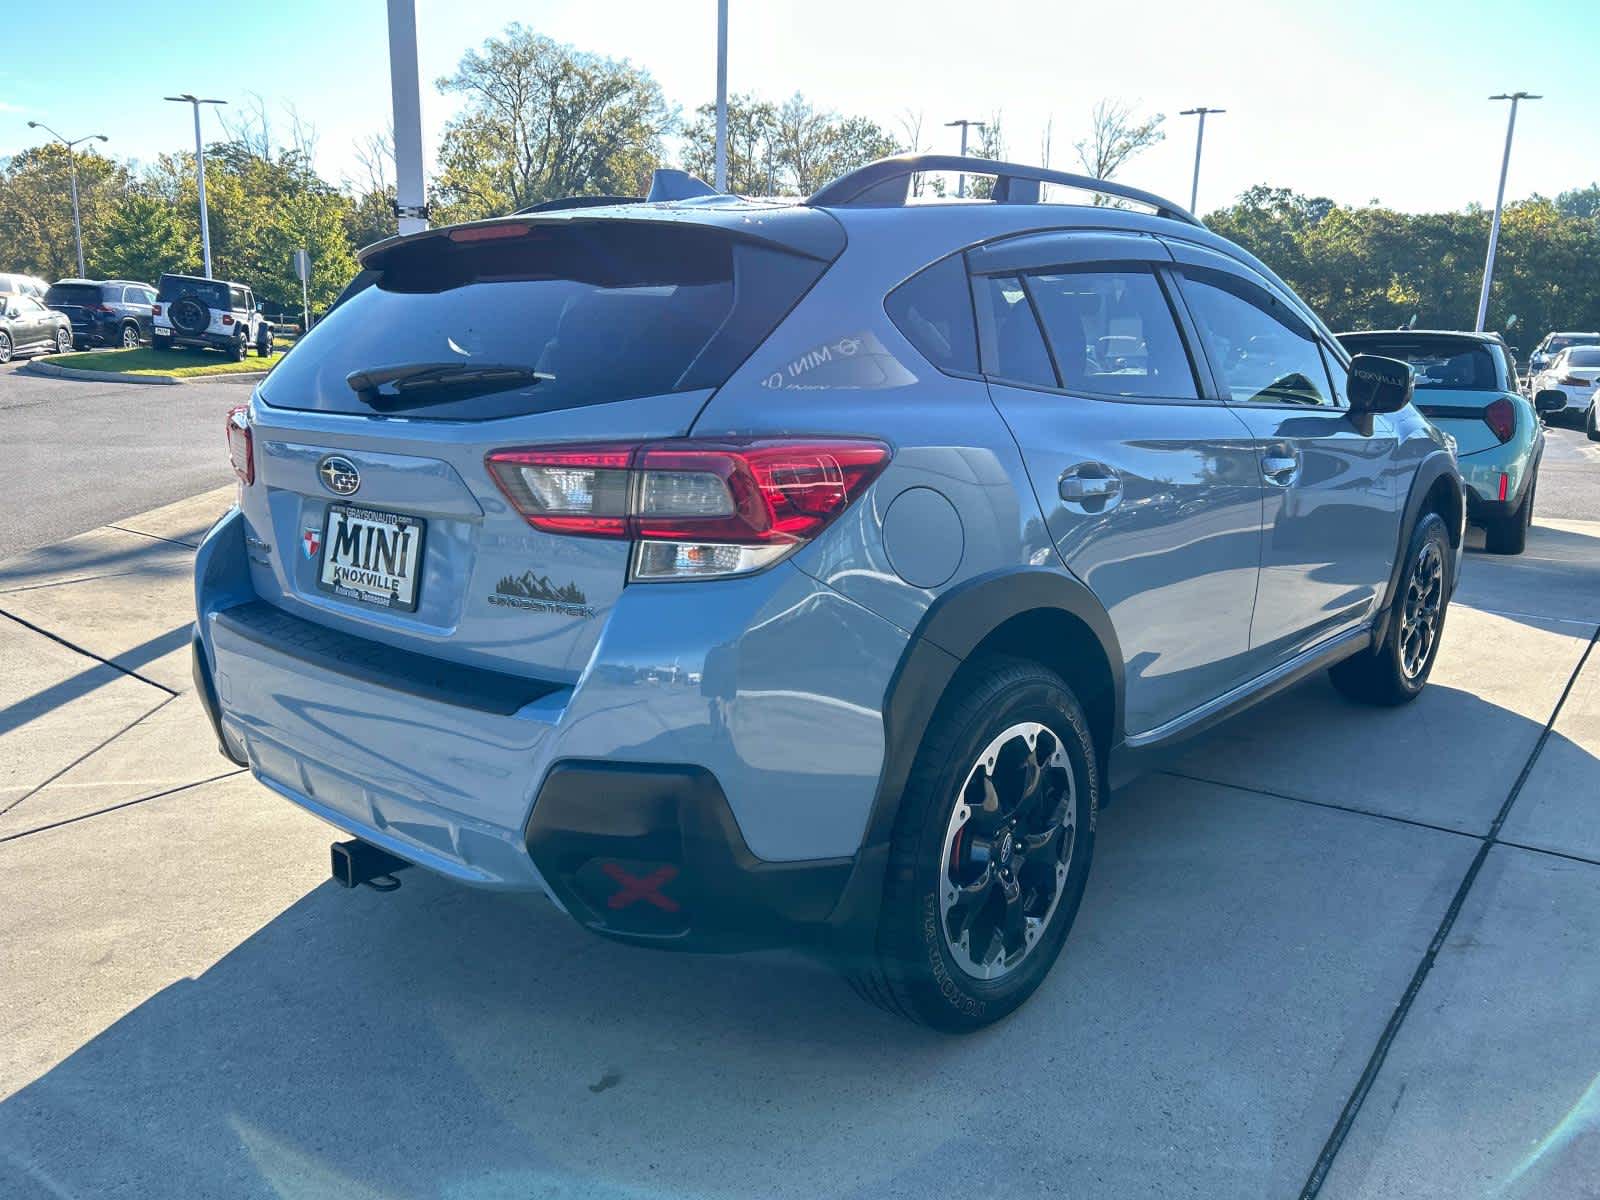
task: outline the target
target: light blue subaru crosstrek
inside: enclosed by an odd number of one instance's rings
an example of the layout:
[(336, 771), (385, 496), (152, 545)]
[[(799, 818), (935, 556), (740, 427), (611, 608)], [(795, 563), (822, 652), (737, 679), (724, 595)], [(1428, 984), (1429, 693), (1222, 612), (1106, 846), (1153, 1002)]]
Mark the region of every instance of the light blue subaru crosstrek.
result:
[[(1036, 989), (1061, 950), (1080, 904), (1106, 792), (1182, 739), (1323, 668), (1353, 700), (1390, 705), (1412, 699), (1428, 679), (1460, 560), (1464, 498), (1448, 442), (1412, 409), (1409, 366), (1346, 352), (1313, 313), (1263, 265), (1163, 199), (1107, 182), (992, 161), (923, 156), (880, 160), (794, 203), (749, 202), (664, 171), (645, 202), (559, 206), (380, 242), (342, 301), (228, 419), (239, 501), (197, 554), (195, 672), (224, 752), (280, 794), (347, 832), (333, 854), (340, 881), (392, 886), (391, 872), (415, 864), (469, 885), (544, 891), (585, 927), (636, 944), (708, 950), (791, 943), (824, 949), (870, 1000), (944, 1030), (970, 1030), (1006, 1015)], [(987, 202), (908, 204), (912, 176), (939, 170), (993, 176)], [(1044, 182), (1103, 192), (1155, 211), (1039, 203)]]

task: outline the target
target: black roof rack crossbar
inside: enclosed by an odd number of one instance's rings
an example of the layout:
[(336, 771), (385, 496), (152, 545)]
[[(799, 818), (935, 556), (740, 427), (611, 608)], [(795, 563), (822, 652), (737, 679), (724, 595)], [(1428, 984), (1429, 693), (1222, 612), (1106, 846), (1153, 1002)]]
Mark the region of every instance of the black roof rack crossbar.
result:
[(1043, 183), (1052, 183), (1133, 201), (1154, 208), (1156, 215), (1201, 227), (1202, 223), (1184, 208), (1158, 195), (1109, 180), (997, 160), (941, 154), (908, 154), (880, 159), (839, 177), (808, 197), (806, 204), (819, 207), (895, 207), (907, 203), (912, 175), (938, 171), (993, 176), (996, 181), (992, 199), (998, 203), (1038, 203)]

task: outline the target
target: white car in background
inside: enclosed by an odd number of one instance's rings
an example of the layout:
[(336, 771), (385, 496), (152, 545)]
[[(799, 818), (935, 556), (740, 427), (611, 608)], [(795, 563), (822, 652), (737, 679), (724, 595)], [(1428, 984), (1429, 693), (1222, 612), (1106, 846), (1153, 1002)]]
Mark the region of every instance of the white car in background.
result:
[(1566, 348), (1558, 353), (1547, 368), (1533, 376), (1529, 391), (1536, 398), (1541, 391), (1560, 391), (1566, 399), (1565, 414), (1579, 421), (1591, 440), (1600, 441), (1600, 430), (1597, 426), (1596, 390), (1600, 385), (1600, 346), (1579, 345)]
[(1534, 377), (1550, 369), (1562, 351), (1577, 346), (1591, 346), (1600, 345), (1600, 331), (1555, 331), (1547, 334), (1533, 350), (1529, 358), (1529, 375)]
[(0, 293), (12, 293), (31, 296), (42, 301), (50, 285), (43, 279), (38, 277), (0, 272)]

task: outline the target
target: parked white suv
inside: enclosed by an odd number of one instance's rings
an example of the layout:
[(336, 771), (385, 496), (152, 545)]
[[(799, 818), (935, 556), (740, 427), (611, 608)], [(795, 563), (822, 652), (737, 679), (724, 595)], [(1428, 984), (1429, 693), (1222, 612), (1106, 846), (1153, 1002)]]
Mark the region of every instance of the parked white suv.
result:
[(273, 347), (272, 326), (258, 309), (251, 288), (238, 283), (166, 273), (160, 279), (157, 301), (153, 310), (153, 345), (156, 350), (172, 350), (181, 346), (206, 347), (224, 350), (238, 362), (253, 348), (263, 358), (271, 354)]

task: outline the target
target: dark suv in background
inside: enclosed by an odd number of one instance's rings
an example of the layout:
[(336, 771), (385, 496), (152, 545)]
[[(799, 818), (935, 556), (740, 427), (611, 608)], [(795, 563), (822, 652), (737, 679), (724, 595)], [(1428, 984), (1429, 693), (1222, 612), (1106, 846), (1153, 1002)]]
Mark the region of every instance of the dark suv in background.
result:
[(152, 314), (157, 292), (151, 285), (130, 280), (110, 280), (102, 281), (67, 279), (51, 285), (44, 298), (44, 305), (67, 316), (71, 322), (74, 345), (79, 348), (93, 346), (136, 347), (151, 340)]

